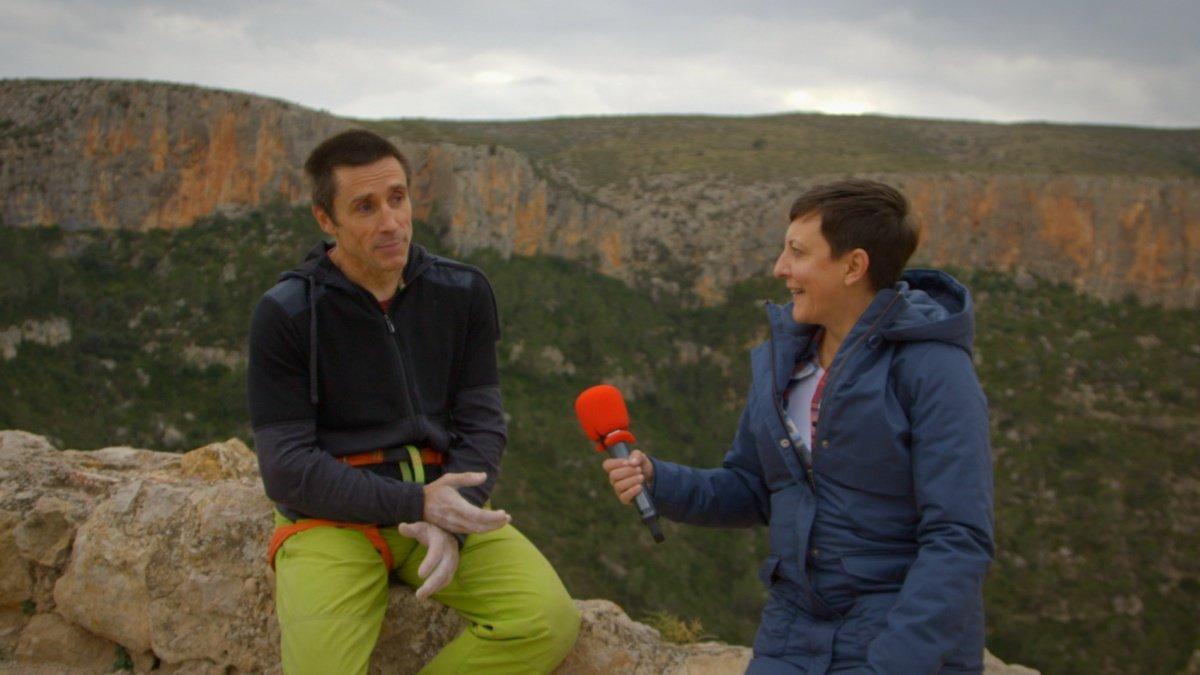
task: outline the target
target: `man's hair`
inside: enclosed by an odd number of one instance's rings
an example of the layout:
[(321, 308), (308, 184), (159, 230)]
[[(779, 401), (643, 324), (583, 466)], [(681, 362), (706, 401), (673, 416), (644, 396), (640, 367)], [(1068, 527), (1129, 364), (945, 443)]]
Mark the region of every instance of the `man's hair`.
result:
[(358, 167), (367, 165), (389, 156), (398, 160), (408, 181), (413, 180), (408, 160), (390, 141), (370, 131), (359, 129), (354, 129), (340, 133), (325, 140), (314, 149), (305, 162), (304, 169), (311, 182), (312, 204), (321, 208), (332, 218), (334, 197), (336, 192), (334, 169), (340, 166)]
[(813, 187), (797, 199), (790, 209), (789, 222), (814, 214), (821, 217), (821, 233), (830, 245), (832, 256), (837, 258), (854, 249), (861, 248), (869, 255), (868, 276), (875, 290), (889, 288), (898, 281), (905, 265), (917, 247), (918, 233), (909, 220), (907, 199), (896, 189), (883, 183), (862, 179), (848, 179)]

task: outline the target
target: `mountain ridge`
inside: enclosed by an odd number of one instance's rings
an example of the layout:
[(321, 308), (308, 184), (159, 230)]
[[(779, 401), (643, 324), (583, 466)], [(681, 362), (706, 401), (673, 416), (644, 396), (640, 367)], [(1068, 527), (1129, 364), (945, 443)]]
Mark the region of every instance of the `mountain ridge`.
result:
[[(8, 227), (57, 225), (69, 229), (169, 229), (188, 227), (206, 215), (239, 213), (270, 203), (303, 204), (308, 199), (300, 166), (308, 149), (326, 135), (351, 126), (368, 126), (395, 138), (413, 161), (418, 217), (433, 224), (455, 254), (490, 248), (506, 255), (554, 255), (576, 260), (641, 289), (707, 306), (721, 302), (732, 285), (769, 270), (791, 200), (811, 184), (852, 174), (888, 180), (907, 192), (926, 241), (915, 262), (1031, 272), (1109, 301), (1129, 296), (1170, 307), (1200, 306), (1200, 131), (1046, 125), (995, 125), (886, 118), (804, 117), (735, 119), (715, 117), (698, 122), (664, 117), (558, 119), (523, 122), (443, 122), (424, 120), (350, 120), (256, 95), (164, 83), (0, 80), (0, 217)], [(1058, 165), (1066, 171), (1105, 167), (1118, 172), (1076, 174), (1052, 170)], [(1028, 154), (1030, 171), (1018, 171)]]

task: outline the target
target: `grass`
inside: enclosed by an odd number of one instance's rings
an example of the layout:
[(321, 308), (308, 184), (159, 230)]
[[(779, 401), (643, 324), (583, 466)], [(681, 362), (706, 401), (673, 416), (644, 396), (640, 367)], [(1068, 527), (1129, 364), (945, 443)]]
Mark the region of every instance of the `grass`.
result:
[(383, 120), (366, 123), (372, 128), (413, 141), (508, 146), (528, 156), (537, 167), (552, 167), (574, 175), (585, 189), (625, 185), (631, 178), (665, 174), (716, 175), (741, 184), (819, 175), (946, 172), (1184, 177), (1200, 177), (1200, 130), (1036, 123), (1006, 124), (915, 119), (865, 115), (785, 114), (747, 117), (686, 116), (633, 116), (568, 118), (499, 122), (457, 122), (430, 120)]

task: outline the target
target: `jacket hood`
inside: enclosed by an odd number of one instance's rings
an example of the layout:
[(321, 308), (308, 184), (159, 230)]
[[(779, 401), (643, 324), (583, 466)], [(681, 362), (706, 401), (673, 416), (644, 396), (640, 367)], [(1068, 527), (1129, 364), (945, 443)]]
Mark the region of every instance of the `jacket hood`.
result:
[(936, 270), (922, 269), (913, 269), (905, 272), (893, 292), (899, 294), (899, 308), (882, 330), (883, 338), (893, 341), (939, 341), (958, 346), (971, 353), (974, 335), (974, 310), (972, 298), (967, 288), (947, 273)]
[[(904, 272), (900, 281), (892, 288), (879, 291), (852, 330), (853, 334), (878, 324), (881, 338), (895, 342), (916, 341), (939, 341), (954, 345), (971, 353), (974, 334), (974, 309), (968, 289), (946, 272), (928, 269), (911, 269)], [(783, 306), (768, 302), (768, 313), (773, 335), (777, 337), (788, 336), (801, 339), (804, 343), (818, 327), (812, 324), (799, 324), (792, 319), (792, 303)]]
[[(323, 240), (312, 247), (297, 266), (281, 274), (279, 280), (290, 278), (299, 278), (310, 279), (323, 284), (351, 289), (357, 286), (346, 277), (329, 258), (327, 254), (334, 246), (334, 242)], [(412, 243), (402, 277), (404, 287), (410, 284), (414, 281), (438, 258), (418, 244)]]

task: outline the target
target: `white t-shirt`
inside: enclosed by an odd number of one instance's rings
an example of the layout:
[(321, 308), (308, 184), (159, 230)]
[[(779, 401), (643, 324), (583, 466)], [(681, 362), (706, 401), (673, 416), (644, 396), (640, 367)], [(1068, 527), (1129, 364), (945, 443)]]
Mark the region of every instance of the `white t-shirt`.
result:
[(789, 434), (795, 444), (803, 443), (803, 447), (811, 449), (812, 443), (812, 428), (811, 405), (818, 383), (825, 372), (815, 358), (798, 366), (789, 383), (786, 395), (789, 426)]

